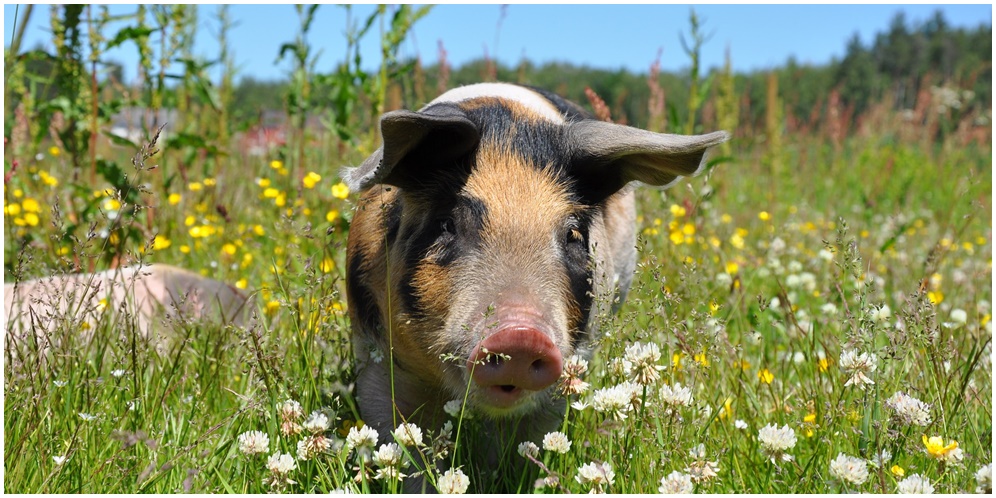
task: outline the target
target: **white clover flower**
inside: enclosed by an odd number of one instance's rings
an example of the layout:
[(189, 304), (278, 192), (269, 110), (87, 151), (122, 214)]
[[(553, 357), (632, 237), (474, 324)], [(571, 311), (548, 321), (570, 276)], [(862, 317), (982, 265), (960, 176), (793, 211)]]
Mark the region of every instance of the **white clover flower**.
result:
[(867, 462), (863, 459), (846, 455), (840, 452), (837, 457), (830, 462), (830, 474), (841, 480), (857, 485), (863, 484), (868, 478)]
[(281, 404), (280, 409), (280, 415), (283, 420), (296, 420), (303, 416), (303, 410), (299, 402), (291, 399), (288, 399)]
[(897, 491), (901, 494), (934, 494), (934, 488), (929, 479), (927, 479), (918, 474), (913, 474), (898, 483)]
[(741, 419), (737, 419), (734, 423), (735, 428), (742, 430), (746, 430), (748, 428), (748, 424), (744, 421)]
[(775, 237), (771, 242), (769, 248), (774, 252), (779, 252), (783, 251), (786, 247), (786, 243), (779, 237)]
[(978, 486), (975, 491), (982, 494), (992, 494), (992, 463), (989, 463), (978, 470), (975, 474), (975, 478), (977, 482)]
[(759, 431), (758, 438), (761, 444), (761, 448), (770, 458), (773, 463), (779, 459), (786, 461), (790, 461), (794, 458), (785, 452), (795, 446), (797, 440), (794, 430), (790, 427), (786, 425), (779, 429), (777, 424), (768, 424)]
[(260, 431), (248, 431), (239, 435), (237, 439), (238, 444), (238, 448), (243, 454), (252, 455), (266, 453), (269, 451), (269, 439), (268, 435)]
[(834, 253), (824, 248), (819, 251), (818, 256), (820, 258), (828, 262), (834, 260)]
[(689, 455), (693, 460), (685, 470), (694, 482), (703, 482), (717, 476), (720, 469), (718, 465), (718, 461), (707, 461), (706, 456), (705, 445), (701, 443), (689, 451)]
[(324, 413), (316, 411), (312, 413), (302, 425), (305, 430), (313, 434), (318, 434), (327, 431), (329, 427), (329, 419)]
[(297, 468), (296, 462), (293, 456), (289, 454), (283, 454), (276, 452), (269, 457), (267, 463), (267, 467), (270, 472), (277, 475), (285, 476)]
[(534, 443), (530, 441), (524, 441), (519, 444), (517, 448), (518, 454), (524, 457), (528, 455), (536, 458), (539, 454), (539, 447)]
[(628, 412), (632, 409), (632, 402), (636, 392), (634, 388), (639, 387), (636, 385), (627, 381), (615, 386), (599, 389), (594, 392), (592, 401), (593, 407), (596, 411), (608, 413), (617, 420), (625, 420)]
[(898, 391), (884, 403), (894, 412), (895, 417), (903, 423), (921, 426), (927, 426), (931, 423), (930, 406), (917, 399), (902, 392)]
[(563, 454), (567, 453), (570, 449), (572, 443), (564, 433), (560, 432), (550, 432), (544, 436), (543, 443), (543, 449), (545, 450)]
[(879, 307), (873, 308), (871, 312), (871, 317), (873, 321), (881, 323), (887, 321), (891, 318), (892, 314), (890, 307), (886, 304), (883, 304)]
[(315, 434), (306, 437), (297, 443), (297, 458), (303, 460), (308, 460), (328, 451), (332, 444), (330, 439), (321, 434)]
[(875, 468), (881, 468), (890, 461), (893, 455), (891, 453), (888, 449), (883, 448), (881, 451), (873, 455), (871, 460), (868, 462)]
[(470, 482), (468, 477), (459, 469), (449, 469), (439, 477), (437, 484), (437, 488), (440, 494), (462, 494), (466, 493)]
[(378, 468), (373, 478), (376, 480), (381, 480), (398, 481), (408, 476), (401, 472), (400, 468), (392, 466), (387, 467)]
[(424, 445), (422, 431), (415, 423), (401, 423), (396, 429), (393, 434), (397, 442), (407, 447), (419, 447)]
[(382, 468), (393, 467), (399, 467), (402, 461), (404, 454), (400, 446), (396, 443), (384, 443), (379, 448), (374, 454), (372, 459), (375, 464)]
[(355, 426), (351, 427), (347, 435), (346, 440), (347, 447), (351, 450), (357, 450), (359, 454), (364, 450), (369, 451), (376, 447), (378, 440), (378, 432), (368, 425), (358, 428)]
[(837, 313), (838, 309), (836, 305), (832, 303), (825, 303), (821, 308), (821, 312), (827, 315), (833, 315)]
[(660, 348), (654, 343), (643, 344), (638, 341), (626, 347), (624, 355), (624, 364), (628, 373), (632, 377), (633, 381), (641, 385), (651, 385), (661, 378), (659, 372), (664, 370), (664, 366), (658, 364), (660, 360), (661, 356)]
[(577, 482), (583, 485), (591, 484), (593, 492), (600, 492), (604, 490), (604, 486), (610, 485), (614, 483), (614, 472), (610, 464), (607, 462), (601, 464), (593, 462), (581, 466), (578, 470), (578, 474), (575, 478)]
[(962, 325), (967, 322), (968, 316), (966, 311), (959, 308), (956, 308), (950, 311), (950, 317), (953, 322), (958, 325)]
[(678, 471), (673, 471), (667, 476), (662, 478), (660, 486), (657, 491), (662, 494), (691, 494), (695, 488), (691, 476)]
[(875, 384), (875, 382), (866, 375), (875, 371), (877, 367), (877, 358), (874, 354), (864, 353), (858, 354), (857, 350), (845, 349), (840, 356), (839, 364), (842, 370), (852, 375), (843, 387), (847, 387), (853, 384), (863, 390), (866, 384)]
[(691, 405), (693, 400), (690, 388), (684, 387), (679, 383), (675, 383), (673, 388), (665, 384), (661, 385), (659, 393), (661, 400), (666, 404), (672, 407), (686, 407)]
[(572, 355), (564, 364), (563, 371), (559, 381), (558, 388), (565, 396), (569, 396), (573, 394), (581, 394), (587, 391), (589, 384), (581, 379), (582, 375), (588, 370), (588, 361), (579, 355)]
[[(460, 414), (463, 407), (463, 400), (459, 399), (454, 399), (444, 404), (443, 409), (445, 413), (454, 418), (458, 418)], [(466, 414), (469, 415), (469, 412)]]

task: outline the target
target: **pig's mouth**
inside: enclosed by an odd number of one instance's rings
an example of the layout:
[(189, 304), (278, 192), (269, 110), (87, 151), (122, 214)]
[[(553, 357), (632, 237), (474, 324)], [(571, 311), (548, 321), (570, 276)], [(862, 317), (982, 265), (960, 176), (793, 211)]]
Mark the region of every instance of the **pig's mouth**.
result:
[(473, 349), (467, 362), (467, 371), (471, 385), (472, 397), (476, 406), (483, 411), (498, 415), (508, 415), (527, 411), (536, 404), (537, 394), (545, 391), (559, 379), (562, 371), (563, 355), (550, 337), (541, 321), (533, 317), (519, 314), (501, 321), (497, 331), (480, 341)]

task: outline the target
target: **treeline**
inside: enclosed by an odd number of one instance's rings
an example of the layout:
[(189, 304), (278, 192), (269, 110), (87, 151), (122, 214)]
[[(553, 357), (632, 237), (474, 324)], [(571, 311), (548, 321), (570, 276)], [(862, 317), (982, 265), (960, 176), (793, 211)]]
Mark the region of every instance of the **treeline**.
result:
[[(740, 125), (753, 128), (762, 127), (766, 116), (770, 78), (774, 75), (787, 122), (807, 123), (825, 114), (834, 94), (834, 104), (845, 110), (848, 120), (855, 121), (874, 104), (886, 101), (895, 110), (913, 109), (922, 92), (938, 87), (968, 91), (959, 93), (958, 113), (983, 112), (992, 106), (991, 70), (992, 25), (981, 25), (975, 28), (952, 28), (938, 10), (928, 21), (912, 26), (902, 12), (896, 14), (887, 31), (878, 34), (870, 45), (862, 44), (856, 33), (847, 43), (844, 57), (824, 65), (805, 65), (790, 59), (782, 66), (771, 70), (731, 74), (735, 93), (740, 96)], [(527, 59), (512, 67), (483, 58), (455, 68), (437, 64), (423, 68), (414, 63), (410, 73), (393, 82), (403, 89), (390, 106), (416, 107), (436, 95), (441, 88), (491, 80), (516, 82), (547, 88), (587, 105), (585, 88), (590, 87), (610, 107), (613, 120), (646, 127), (653, 112), (648, 105), (653, 90), (646, 73), (600, 69), (563, 63), (534, 64)], [(288, 82), (266, 82), (247, 77), (235, 89), (231, 115), (250, 120), (262, 110), (281, 108)], [(666, 114), (674, 120), (687, 119), (681, 114), (688, 109), (690, 74), (661, 72), (655, 79), (665, 99)], [(716, 95), (724, 68), (713, 68), (711, 72), (700, 76), (711, 97)], [(697, 120), (709, 122), (710, 105), (703, 105)]]

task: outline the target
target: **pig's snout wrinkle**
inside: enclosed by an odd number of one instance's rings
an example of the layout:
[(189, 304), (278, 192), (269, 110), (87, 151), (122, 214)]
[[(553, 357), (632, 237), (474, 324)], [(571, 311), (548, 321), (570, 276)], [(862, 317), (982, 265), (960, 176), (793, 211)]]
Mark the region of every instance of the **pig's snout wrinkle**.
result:
[(480, 342), (472, 353), (468, 362), (468, 368), (472, 373), (472, 380), (484, 393), (484, 398), (495, 406), (500, 408), (513, 406), (529, 392), (542, 390), (554, 384), (561, 376), (563, 359), (560, 351), (546, 334), (530, 326), (514, 325), (502, 329)]

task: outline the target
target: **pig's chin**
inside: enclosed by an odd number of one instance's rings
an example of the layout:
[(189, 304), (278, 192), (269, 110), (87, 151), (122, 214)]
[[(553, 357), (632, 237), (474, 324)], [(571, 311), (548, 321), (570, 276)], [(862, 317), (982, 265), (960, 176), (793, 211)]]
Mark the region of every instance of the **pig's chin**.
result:
[(530, 391), (510, 386), (491, 386), (484, 388), (475, 385), (471, 390), (469, 400), (475, 410), (485, 415), (497, 418), (520, 416), (536, 410), (540, 400), (544, 397), (542, 391)]

